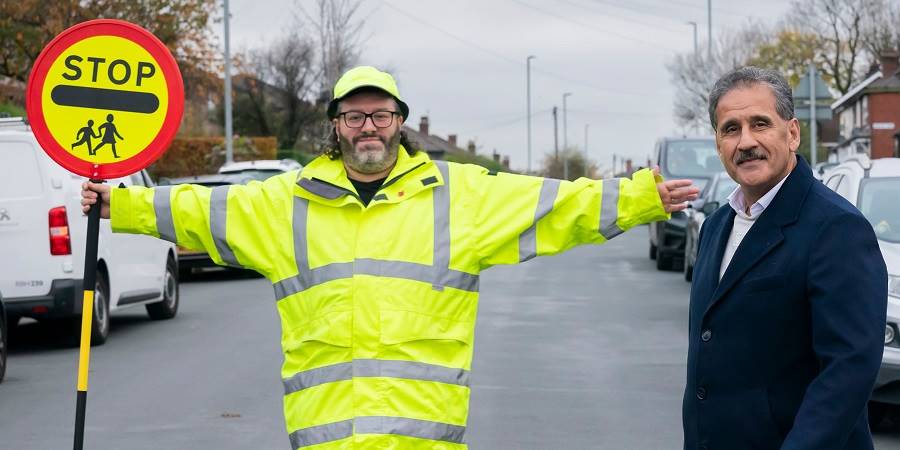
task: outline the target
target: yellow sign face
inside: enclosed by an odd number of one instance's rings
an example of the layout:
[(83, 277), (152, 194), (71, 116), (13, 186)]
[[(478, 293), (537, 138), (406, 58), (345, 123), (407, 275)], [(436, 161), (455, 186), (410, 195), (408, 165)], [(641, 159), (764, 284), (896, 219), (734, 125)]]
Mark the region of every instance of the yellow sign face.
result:
[(137, 155), (149, 146), (163, 127), (169, 105), (167, 81), (159, 64), (143, 47), (132, 41), (118, 36), (98, 35), (81, 40), (62, 51), (50, 65), (41, 94), (41, 103), (46, 126), (55, 141), (73, 157), (94, 164), (106, 164), (122, 162)]

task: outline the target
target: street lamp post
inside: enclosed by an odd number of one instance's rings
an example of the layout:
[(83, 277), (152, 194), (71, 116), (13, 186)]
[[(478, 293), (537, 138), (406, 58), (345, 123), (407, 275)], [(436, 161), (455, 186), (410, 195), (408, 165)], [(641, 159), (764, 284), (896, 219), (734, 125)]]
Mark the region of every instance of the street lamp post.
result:
[(698, 26), (697, 22), (693, 21), (689, 21), (688, 24), (692, 25), (693, 31), (693, 44), (694, 54), (696, 55), (698, 51), (698, 33), (697, 26)]
[(527, 114), (527, 153), (528, 151), (527, 171), (530, 175), (532, 172), (532, 139), (531, 116), (531, 78), (530, 74), (531, 70), (531, 60), (536, 58), (532, 55), (529, 55), (526, 59), (526, 92)]
[(585, 124), (584, 131), (584, 176), (587, 177), (589, 176), (588, 161), (588, 134), (589, 124)]
[(567, 97), (573, 95), (569, 92), (564, 93), (562, 98), (563, 108), (563, 152), (564, 150), (563, 159), (563, 178), (568, 180), (568, 176), (569, 172), (568, 167), (568, 158), (566, 154), (568, 150), (567, 137)]
[(224, 0), (224, 57), (225, 63), (224, 86), (225, 131), (226, 157), (226, 164), (233, 162), (233, 145), (232, 138), (233, 134), (232, 125), (231, 71), (229, 25), (230, 20), (229, 11), (229, 0)]
[(712, 44), (712, 13), (711, 0), (707, 0), (708, 18), (708, 58), (711, 62)]

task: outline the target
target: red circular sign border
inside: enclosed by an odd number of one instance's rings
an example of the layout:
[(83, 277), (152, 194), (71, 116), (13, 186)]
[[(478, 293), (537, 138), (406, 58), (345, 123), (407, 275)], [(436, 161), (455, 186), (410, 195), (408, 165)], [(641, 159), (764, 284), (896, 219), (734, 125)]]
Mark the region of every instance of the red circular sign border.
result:
[[(139, 171), (152, 163), (165, 152), (178, 131), (184, 110), (184, 91), (182, 78), (176, 62), (164, 44), (150, 32), (139, 26), (125, 21), (110, 19), (98, 19), (81, 23), (67, 29), (54, 38), (42, 51), (34, 63), (27, 85), (26, 98), (26, 110), (32, 131), (40, 145), (51, 158), (63, 167), (76, 174), (93, 179), (106, 179), (123, 177)], [(115, 36), (132, 41), (146, 50), (156, 61), (166, 79), (168, 95), (168, 107), (162, 127), (153, 141), (136, 155), (124, 161), (112, 163), (92, 163), (73, 156), (53, 138), (44, 119), (42, 107), (42, 91), (49, 69), (62, 52), (76, 43), (87, 38), (100, 35)]]

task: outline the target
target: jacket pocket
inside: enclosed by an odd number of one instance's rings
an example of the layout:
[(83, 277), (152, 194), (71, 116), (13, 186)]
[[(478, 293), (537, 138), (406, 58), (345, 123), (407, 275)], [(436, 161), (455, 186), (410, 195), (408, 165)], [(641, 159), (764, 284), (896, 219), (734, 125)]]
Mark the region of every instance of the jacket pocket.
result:
[(351, 326), (353, 314), (349, 311), (332, 312), (298, 326), (285, 334), (283, 341), (284, 350), (286, 354), (299, 353), (302, 358), (314, 358), (333, 351), (337, 348), (344, 349), (350, 349), (352, 342), (352, 333)]
[(452, 367), (467, 368), (471, 360), (472, 344), (474, 333), (474, 323), (465, 322), (408, 311), (381, 310), (381, 331), (380, 338), (382, 358), (418, 361)]

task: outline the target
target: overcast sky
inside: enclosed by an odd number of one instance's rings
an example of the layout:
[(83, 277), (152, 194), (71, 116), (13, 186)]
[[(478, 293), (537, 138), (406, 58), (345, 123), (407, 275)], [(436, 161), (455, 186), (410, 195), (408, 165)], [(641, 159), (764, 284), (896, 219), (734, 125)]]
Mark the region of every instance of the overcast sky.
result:
[[(432, 135), (458, 134), (461, 145), (474, 138), (480, 153), (509, 155), (513, 169), (527, 168), (526, 57), (532, 54), (532, 164), (536, 169), (544, 155), (553, 151), (552, 107), (559, 107), (559, 146), (564, 146), (562, 94), (572, 92), (567, 99), (568, 144), (583, 149), (588, 124), (588, 156), (608, 169), (614, 153), (634, 158), (636, 166), (644, 164), (659, 136), (679, 134), (671, 115), (674, 92), (665, 64), (676, 53), (693, 49), (693, 32), (688, 20), (697, 22), (701, 50), (706, 40), (707, 9), (705, 0), (414, 0), (363, 0), (361, 14), (367, 38), (360, 63), (391, 70), (411, 111), (408, 124), (417, 128), (422, 114), (429, 117)], [(297, 1), (312, 5), (312, 0), (230, 0), (232, 51), (250, 48), (274, 41), (293, 25)], [(773, 24), (786, 12), (788, 2), (781, 0), (713, 0), (713, 34), (740, 26), (752, 17)]]

